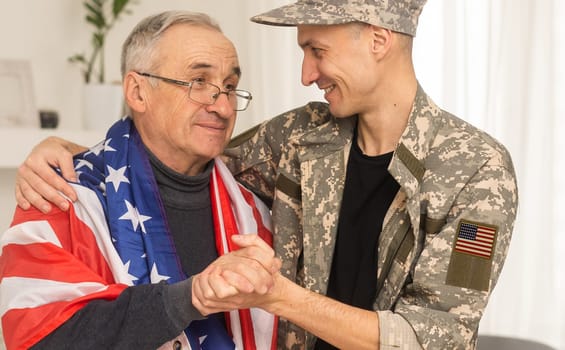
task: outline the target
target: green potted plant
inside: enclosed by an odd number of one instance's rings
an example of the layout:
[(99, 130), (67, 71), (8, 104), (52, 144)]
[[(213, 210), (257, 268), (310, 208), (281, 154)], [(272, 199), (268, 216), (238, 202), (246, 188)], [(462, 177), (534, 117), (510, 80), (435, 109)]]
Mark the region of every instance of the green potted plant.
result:
[(125, 14), (131, 14), (128, 4), (135, 2), (128, 0), (87, 0), (82, 3), (87, 11), (85, 18), (86, 22), (94, 27), (91, 38), (92, 50), (88, 57), (83, 53), (78, 53), (68, 58), (70, 62), (80, 65), (85, 83), (93, 82), (93, 75), (96, 82), (100, 83), (104, 83), (105, 79), (105, 65), (104, 54), (106, 37), (117, 21)]
[(90, 39), (91, 49), (90, 54), (78, 53), (68, 58), (71, 63), (79, 65), (85, 84), (83, 90), (83, 109), (84, 125), (86, 129), (97, 130), (105, 130), (123, 114), (123, 97), (120, 84), (105, 84), (105, 47), (107, 35), (117, 22), (126, 14), (131, 14), (130, 6), (137, 0), (84, 0), (83, 4), (86, 10), (85, 22), (94, 28)]

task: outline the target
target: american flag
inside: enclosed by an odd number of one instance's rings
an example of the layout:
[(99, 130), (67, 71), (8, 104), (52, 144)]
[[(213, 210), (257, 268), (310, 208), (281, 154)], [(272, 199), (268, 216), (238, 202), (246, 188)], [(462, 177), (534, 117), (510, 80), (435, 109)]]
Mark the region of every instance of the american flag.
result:
[[(26, 211), (17, 208), (11, 228), (0, 237), (0, 312), (7, 349), (29, 348), (67, 320), (90, 301), (98, 299), (114, 300), (127, 286), (161, 282), (174, 283), (186, 278), (180, 266), (167, 225), (158, 190), (145, 149), (131, 119), (126, 117), (116, 123), (109, 131), (105, 140), (75, 159), (75, 168), (79, 176), (79, 184), (72, 184), (79, 198), (66, 213), (54, 208), (47, 216), (34, 209)], [(256, 232), (270, 242), (270, 219), (267, 208), (252, 194), (235, 181), (223, 163), (216, 158), (211, 183), (211, 203), (223, 203), (214, 214), (217, 243), (228, 241), (231, 234)], [(220, 349), (217, 340), (227, 338), (226, 349), (275, 349), (276, 318), (260, 309), (229, 313), (230, 326), (214, 324), (214, 319), (193, 322), (185, 332), (192, 349)], [(234, 248), (226, 245), (218, 252), (223, 255)]]
[(457, 238), (455, 245), (455, 250), (464, 253), (488, 259), (491, 259), (497, 228), (482, 224), (465, 221), (461, 221), (458, 229)]

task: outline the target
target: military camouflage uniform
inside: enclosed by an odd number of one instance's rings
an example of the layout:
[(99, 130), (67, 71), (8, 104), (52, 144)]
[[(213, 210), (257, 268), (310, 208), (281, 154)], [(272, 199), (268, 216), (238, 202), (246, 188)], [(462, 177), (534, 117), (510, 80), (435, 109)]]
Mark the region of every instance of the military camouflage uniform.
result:
[[(517, 208), (517, 187), (512, 163), (509, 155), (502, 145), (483, 132), (437, 107), (419, 87), (408, 123), (392, 159), (389, 170), (401, 187), (386, 215), (378, 247), (378, 275), (377, 296), (373, 306), (380, 318), (381, 349), (472, 349), (475, 345), (479, 321), (498, 278), (507, 253)], [(326, 292), (330, 273), (346, 170), (356, 118), (333, 118), (326, 103), (314, 102), (268, 121), (235, 139), (227, 150), (228, 164), (239, 180), (272, 204), (274, 223), (274, 248), (283, 261), (282, 273), (303, 287), (322, 294)], [(455, 251), (454, 246), (461, 221), (495, 228), (495, 237), (490, 259)], [(279, 349), (312, 349), (317, 338), (282, 319), (279, 328)]]

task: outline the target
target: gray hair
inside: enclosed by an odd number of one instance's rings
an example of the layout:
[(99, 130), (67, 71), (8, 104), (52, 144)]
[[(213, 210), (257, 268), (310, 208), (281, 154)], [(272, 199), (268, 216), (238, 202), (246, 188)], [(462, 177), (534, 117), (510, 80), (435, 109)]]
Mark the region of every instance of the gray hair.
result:
[(128, 71), (135, 70), (141, 70), (146, 71), (156, 69), (161, 62), (156, 62), (155, 56), (157, 52), (154, 49), (156, 44), (160, 39), (165, 31), (172, 26), (178, 24), (188, 24), (205, 27), (222, 32), (218, 23), (207, 14), (187, 11), (166, 11), (146, 18), (139, 22), (129, 35), (122, 46), (121, 65), (122, 79)]

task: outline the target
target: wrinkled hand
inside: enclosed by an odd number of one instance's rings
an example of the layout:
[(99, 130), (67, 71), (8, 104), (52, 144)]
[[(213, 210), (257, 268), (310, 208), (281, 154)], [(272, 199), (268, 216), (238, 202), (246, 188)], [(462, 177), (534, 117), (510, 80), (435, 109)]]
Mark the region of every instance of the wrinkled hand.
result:
[(267, 295), (273, 287), (281, 265), (280, 260), (275, 257), (273, 249), (268, 246), (258, 235), (236, 235), (231, 238), (241, 249), (222, 256), (217, 259), (203, 271), (193, 277), (192, 292), (192, 303), (203, 315), (219, 312), (258, 306), (262, 296)]
[(74, 201), (76, 200), (76, 194), (70, 185), (54, 171), (52, 167), (56, 167), (60, 169), (64, 178), (70, 181), (76, 181), (76, 174), (74, 170), (72, 158), (74, 153), (81, 152), (84, 148), (57, 137), (49, 137), (34, 147), (29, 155), (22, 165), (18, 169), (16, 179), (15, 195), (17, 203), (22, 209), (26, 210), (33, 206), (45, 213), (49, 212), (51, 208), (50, 202), (54, 204), (62, 210), (68, 210), (69, 204), (67, 200), (59, 191)]

